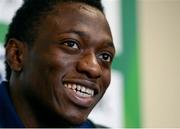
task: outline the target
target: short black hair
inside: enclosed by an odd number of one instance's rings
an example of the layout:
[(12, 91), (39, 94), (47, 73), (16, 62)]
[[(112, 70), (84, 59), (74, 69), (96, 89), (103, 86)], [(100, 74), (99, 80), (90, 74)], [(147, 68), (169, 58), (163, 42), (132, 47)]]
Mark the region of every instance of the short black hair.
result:
[[(8, 33), (7, 33), (5, 38), (5, 42), (4, 46), (6, 47), (6, 46), (11, 38), (14, 38), (27, 44), (30, 45), (32, 44), (36, 37), (35, 37), (37, 33), (36, 27), (39, 23), (42, 16), (46, 15), (48, 12), (52, 11), (54, 6), (58, 4), (69, 2), (74, 2), (83, 3), (91, 6), (97, 9), (103, 13), (104, 13), (103, 7), (101, 3), (101, 0), (24, 0), (24, 2), (22, 6), (18, 9), (9, 26), (9, 28)], [(5, 61), (6, 69), (6, 80), (9, 81), (11, 74), (11, 69), (7, 62), (8, 61)]]

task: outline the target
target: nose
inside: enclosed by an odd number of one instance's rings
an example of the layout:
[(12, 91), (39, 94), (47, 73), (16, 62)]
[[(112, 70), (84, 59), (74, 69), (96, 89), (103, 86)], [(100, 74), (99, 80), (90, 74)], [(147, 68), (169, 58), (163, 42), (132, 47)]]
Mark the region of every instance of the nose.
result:
[(78, 71), (85, 74), (90, 78), (98, 78), (102, 75), (102, 71), (100, 66), (97, 60), (95, 55), (93, 54), (87, 54), (83, 56), (78, 62), (77, 67)]

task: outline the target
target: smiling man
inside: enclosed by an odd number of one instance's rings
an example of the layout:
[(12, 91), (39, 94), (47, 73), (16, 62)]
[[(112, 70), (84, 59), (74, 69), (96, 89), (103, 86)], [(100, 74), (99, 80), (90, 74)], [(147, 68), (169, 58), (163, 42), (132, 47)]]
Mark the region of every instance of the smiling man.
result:
[(97, 0), (26, 0), (22, 6), (17, 12), (9, 28), (6, 38), (5, 49), (6, 47), (6, 60), (7, 82), (3, 82), (0, 87), (0, 114), (0, 127), (77, 127), (92, 128), (101, 126), (95, 124), (86, 118), (94, 107), (103, 96), (110, 83), (111, 77), (111, 65), (115, 52), (111, 32), (107, 21), (104, 15), (101, 3)]

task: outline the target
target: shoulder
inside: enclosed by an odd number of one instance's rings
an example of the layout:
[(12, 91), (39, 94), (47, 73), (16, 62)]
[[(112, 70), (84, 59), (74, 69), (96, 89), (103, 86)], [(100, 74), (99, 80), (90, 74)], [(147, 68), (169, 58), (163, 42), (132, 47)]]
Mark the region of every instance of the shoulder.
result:
[(8, 86), (9, 86), (8, 82), (1, 82), (0, 85), (0, 98), (2, 103), (3, 101), (1, 100), (4, 100), (9, 94), (8, 95), (9, 90), (8, 92)]
[(3, 82), (0, 82), (0, 90), (1, 92), (7, 89), (5, 89), (5, 88), (10, 85), (9, 84), (9, 83), (5, 81), (1, 81)]
[(91, 123), (92, 124), (94, 128), (109, 128), (100, 124), (97, 124), (92, 121), (88, 119), (89, 123), (90, 121)]
[(1, 82), (0, 85), (0, 115), (1, 113), (0, 118), (0, 128), (5, 127), (5, 114), (6, 108), (4, 102), (5, 104), (5, 100), (7, 95), (7, 89), (6, 88), (8, 84), (5, 82)]
[[(0, 98), (2, 101), (7, 94), (8, 90), (7, 86), (8, 88), (8, 82), (1, 82), (0, 85)], [(0, 102), (2, 102), (1, 100)]]

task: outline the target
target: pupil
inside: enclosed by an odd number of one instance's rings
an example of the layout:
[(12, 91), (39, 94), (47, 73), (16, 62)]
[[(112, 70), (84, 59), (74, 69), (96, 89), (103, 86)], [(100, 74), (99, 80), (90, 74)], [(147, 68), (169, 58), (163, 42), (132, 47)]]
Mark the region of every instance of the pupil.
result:
[(69, 42), (69, 46), (72, 47), (74, 46), (74, 43), (73, 42)]
[(108, 55), (104, 54), (104, 59), (107, 60), (108, 59)]

